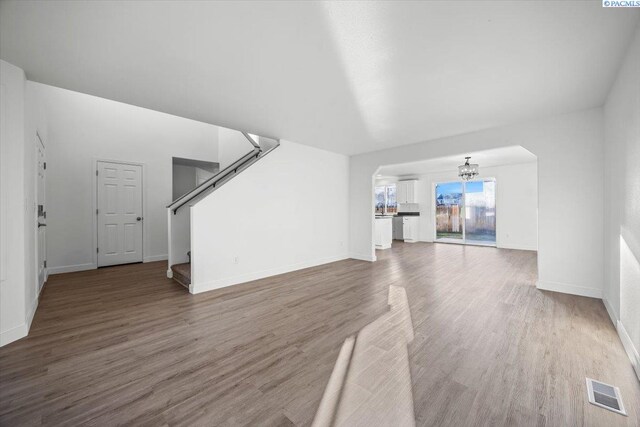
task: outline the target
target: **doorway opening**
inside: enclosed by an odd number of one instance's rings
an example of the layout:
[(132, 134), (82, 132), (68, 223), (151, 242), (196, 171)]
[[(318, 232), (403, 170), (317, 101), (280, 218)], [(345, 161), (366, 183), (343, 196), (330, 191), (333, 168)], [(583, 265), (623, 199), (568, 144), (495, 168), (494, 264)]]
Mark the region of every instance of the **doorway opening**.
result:
[[(371, 200), (373, 217), (371, 245), (372, 259), (375, 259), (377, 237), (384, 228), (374, 226), (384, 224), (385, 217), (392, 217), (391, 244), (398, 240), (407, 242), (448, 243), (487, 246), (494, 248), (537, 251), (538, 217), (538, 164), (536, 156), (521, 146), (508, 146), (486, 150), (379, 166), (372, 177)], [(459, 167), (467, 156), (471, 156), (479, 165), (479, 174), (468, 181), (461, 179)], [(395, 198), (390, 198), (384, 189), (396, 184)], [(397, 206), (393, 212), (390, 208), (389, 200), (393, 200)]]
[(479, 180), (444, 182), (434, 184), (435, 232), (434, 238), (435, 242), (496, 246), (496, 181), (492, 177)]

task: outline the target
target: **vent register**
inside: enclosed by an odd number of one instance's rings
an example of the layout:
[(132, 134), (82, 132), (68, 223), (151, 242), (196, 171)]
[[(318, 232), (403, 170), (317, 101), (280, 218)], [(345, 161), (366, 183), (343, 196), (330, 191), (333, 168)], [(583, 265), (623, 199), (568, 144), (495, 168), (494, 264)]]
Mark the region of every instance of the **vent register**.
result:
[(627, 415), (623, 404), (619, 388), (611, 385), (607, 384), (588, 378), (586, 378), (589, 402), (595, 405), (623, 415)]

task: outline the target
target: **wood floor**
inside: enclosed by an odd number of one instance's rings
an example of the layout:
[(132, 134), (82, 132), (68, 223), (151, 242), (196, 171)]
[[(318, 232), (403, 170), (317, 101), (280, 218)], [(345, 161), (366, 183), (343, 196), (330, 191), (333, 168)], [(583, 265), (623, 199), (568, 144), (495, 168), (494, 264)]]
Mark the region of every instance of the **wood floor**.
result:
[[(29, 336), (0, 349), (0, 425), (308, 425), (312, 421), (344, 339), (387, 311), (389, 285), (405, 287), (416, 336), (408, 347), (417, 425), (639, 426), (640, 386), (601, 301), (536, 290), (536, 254), (532, 252), (428, 243), (404, 244), (395, 242), (392, 249), (378, 252), (378, 263), (348, 260), (193, 296), (165, 276), (166, 263), (140, 264), (52, 276), (45, 288)], [(629, 417), (624, 417), (588, 404), (585, 391), (585, 376), (620, 386)]]

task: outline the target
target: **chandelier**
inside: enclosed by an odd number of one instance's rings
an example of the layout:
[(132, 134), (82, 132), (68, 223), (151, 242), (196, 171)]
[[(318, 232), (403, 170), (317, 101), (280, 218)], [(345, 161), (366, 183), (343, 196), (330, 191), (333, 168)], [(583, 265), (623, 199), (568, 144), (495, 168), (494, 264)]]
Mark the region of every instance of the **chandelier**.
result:
[(474, 178), (479, 175), (479, 169), (478, 164), (470, 164), (468, 160), (472, 157), (465, 157), (466, 161), (464, 165), (458, 166), (458, 175), (463, 181), (468, 181)]

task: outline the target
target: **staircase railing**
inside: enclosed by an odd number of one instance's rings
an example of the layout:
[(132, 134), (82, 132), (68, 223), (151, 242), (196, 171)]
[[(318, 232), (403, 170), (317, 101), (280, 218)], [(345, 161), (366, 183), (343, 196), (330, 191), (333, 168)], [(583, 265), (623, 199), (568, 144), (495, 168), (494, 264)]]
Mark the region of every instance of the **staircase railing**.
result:
[(187, 193), (173, 201), (167, 208), (172, 210), (174, 214), (183, 206), (207, 192), (212, 191), (220, 186), (233, 176), (245, 169), (259, 158), (269, 153), (279, 145), (279, 141), (272, 147), (265, 151), (248, 133), (241, 132), (249, 141), (253, 146), (252, 150), (228, 166), (224, 168), (202, 183)]

